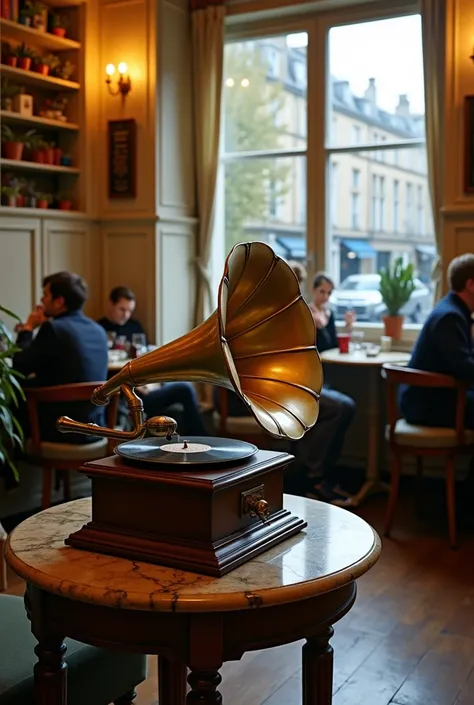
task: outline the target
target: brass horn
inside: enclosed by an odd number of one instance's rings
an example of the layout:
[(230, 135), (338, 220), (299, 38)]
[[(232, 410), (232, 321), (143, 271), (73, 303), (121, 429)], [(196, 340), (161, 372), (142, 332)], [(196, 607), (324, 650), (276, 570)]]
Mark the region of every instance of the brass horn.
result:
[(219, 288), (217, 309), (208, 319), (187, 334), (157, 349), (129, 362), (114, 376), (95, 390), (91, 401), (97, 405), (104, 405), (121, 390), (125, 392), (134, 429), (128, 432), (113, 430), (61, 417), (56, 424), (60, 431), (128, 439), (142, 437), (148, 429), (153, 435), (164, 435), (176, 429), (172, 419), (158, 416), (144, 423), (142, 402), (132, 390), (143, 385), (166, 381), (185, 381), (209, 383), (234, 390), (246, 404), (262, 428), (273, 437), (298, 440), (317, 421), (322, 380), (322, 365), (315, 344), (315, 327), (312, 315), (301, 293), (298, 281), (292, 269), (263, 242), (237, 244), (228, 255)]

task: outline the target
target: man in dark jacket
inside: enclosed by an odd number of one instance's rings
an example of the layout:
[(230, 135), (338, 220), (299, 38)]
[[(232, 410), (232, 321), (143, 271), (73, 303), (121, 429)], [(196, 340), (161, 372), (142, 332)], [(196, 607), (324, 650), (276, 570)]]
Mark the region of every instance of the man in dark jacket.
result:
[[(42, 302), (29, 316), (25, 324), (19, 327), (17, 345), (22, 349), (14, 356), (13, 366), (26, 377), (25, 386), (53, 386), (80, 382), (103, 381), (107, 379), (108, 356), (107, 337), (102, 327), (83, 314), (82, 309), (88, 297), (87, 286), (79, 275), (67, 272), (60, 272), (44, 278)], [(67, 415), (79, 421), (104, 424), (104, 410), (88, 402), (46, 403), (40, 414), (40, 427), (42, 440), (55, 442), (84, 443), (94, 441), (94, 437), (77, 434), (62, 434), (55, 428), (58, 416)], [(24, 413), (23, 422), (27, 426), (27, 417)]]
[[(455, 258), (448, 267), (448, 283), (451, 290), (434, 308), (425, 322), (411, 355), (409, 367), (429, 372), (445, 374), (464, 381), (470, 386), (474, 386), (474, 359), (472, 339), (472, 314), (474, 310), (474, 254), (470, 253)], [(453, 427), (455, 423), (456, 390), (451, 389), (404, 386), (400, 391), (400, 405), (402, 414), (408, 422), (413, 424), (446, 427)], [(467, 428), (474, 428), (474, 390), (468, 391), (465, 422)]]

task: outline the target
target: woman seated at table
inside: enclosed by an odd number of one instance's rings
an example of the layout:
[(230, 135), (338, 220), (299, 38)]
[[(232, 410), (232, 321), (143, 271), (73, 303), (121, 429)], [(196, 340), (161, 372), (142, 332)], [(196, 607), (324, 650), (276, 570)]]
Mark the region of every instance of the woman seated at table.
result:
[[(336, 466), (343, 447), (345, 436), (355, 414), (356, 406), (352, 398), (334, 389), (327, 383), (323, 386), (320, 402), (320, 414), (314, 430), (310, 430), (299, 443), (299, 459), (305, 467), (309, 478), (313, 478), (314, 487), (307, 494), (336, 504), (346, 504), (349, 494), (340, 487), (335, 475)], [(320, 353), (338, 346), (337, 333), (333, 314), (328, 305), (328, 301), (334, 287), (333, 281), (325, 272), (318, 272), (313, 279), (312, 301), (309, 305), (316, 327), (316, 345)], [(354, 313), (345, 312), (346, 331), (351, 331), (354, 320)], [(301, 287), (305, 286), (305, 273), (300, 267), (294, 270)], [(324, 430), (324, 438), (321, 437)]]

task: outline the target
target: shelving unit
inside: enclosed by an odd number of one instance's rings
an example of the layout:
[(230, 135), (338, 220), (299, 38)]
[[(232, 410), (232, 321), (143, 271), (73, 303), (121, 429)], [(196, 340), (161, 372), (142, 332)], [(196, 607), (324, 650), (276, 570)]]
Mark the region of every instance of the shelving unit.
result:
[(4, 18), (0, 18), (0, 36), (4, 37), (8, 36), (9, 39), (14, 39), (20, 42), (31, 43), (32, 45), (55, 52), (75, 50), (82, 48), (79, 42), (66, 38), (59, 37), (49, 32), (41, 32), (35, 29)]
[(77, 123), (65, 122), (45, 118), (37, 116), (25, 116), (12, 111), (0, 110), (0, 121), (3, 120), (8, 123), (22, 124), (29, 127), (40, 127), (49, 128), (57, 130), (79, 131), (79, 126)]
[[(0, 119), (3, 128), (2, 141), (25, 141), (24, 160), (7, 159), (3, 150), (0, 159), (0, 172), (2, 191), (2, 202), (0, 209), (2, 215), (31, 216), (46, 218), (51, 215), (70, 218), (80, 214), (82, 206), (81, 164), (84, 105), (82, 81), (84, 67), (83, 22), (84, 5), (78, 0), (46, 0), (43, 18), (47, 20), (45, 30), (51, 29), (52, 14), (66, 18), (67, 36), (63, 37), (36, 27), (38, 23), (31, 19), (31, 27), (24, 23), (25, 0), (18, 0), (19, 5), (9, 19), (0, 18), (0, 37), (2, 48), (0, 63), (0, 75), (5, 91), (1, 104)], [(32, 51), (39, 65), (46, 56), (45, 64), (56, 56), (60, 63), (57, 69), (45, 75), (34, 70), (35, 59), (28, 70), (11, 65), (8, 57), (24, 55), (17, 49), (22, 45)], [(15, 207), (15, 193), (31, 196), (45, 194), (52, 198), (51, 208), (46, 209)], [(34, 151), (52, 148), (57, 150), (57, 164), (40, 163)], [(70, 200), (73, 204), (73, 211), (61, 211), (56, 208), (61, 200)], [(25, 107), (25, 98), (28, 94), (33, 99), (33, 115)], [(23, 95), (12, 97), (13, 90)], [(62, 113), (67, 117), (66, 121), (59, 119)]]

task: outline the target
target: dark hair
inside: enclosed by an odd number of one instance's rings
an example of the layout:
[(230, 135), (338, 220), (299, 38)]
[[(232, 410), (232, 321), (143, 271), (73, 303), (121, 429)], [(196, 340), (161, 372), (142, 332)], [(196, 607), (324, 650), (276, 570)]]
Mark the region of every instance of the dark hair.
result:
[(135, 301), (135, 295), (133, 291), (129, 287), (123, 286), (116, 286), (110, 293), (109, 298), (112, 303), (115, 304), (121, 299), (125, 299), (129, 301)]
[(67, 310), (71, 312), (79, 310), (83, 307), (88, 297), (88, 290), (86, 282), (77, 274), (65, 271), (46, 276), (43, 280), (43, 288), (48, 285), (53, 299), (62, 297)]
[(474, 254), (470, 253), (466, 253), (453, 259), (449, 264), (447, 274), (448, 284), (451, 289), (456, 292), (462, 292), (465, 288), (468, 280), (474, 279)]
[(303, 264), (297, 261), (291, 260), (287, 263), (292, 269), (298, 279), (299, 283), (304, 283), (307, 277), (307, 273), (305, 268)]
[(324, 272), (321, 271), (316, 273), (313, 280), (313, 289), (315, 289), (325, 282), (330, 285), (333, 290), (334, 288), (334, 283), (332, 279)]

